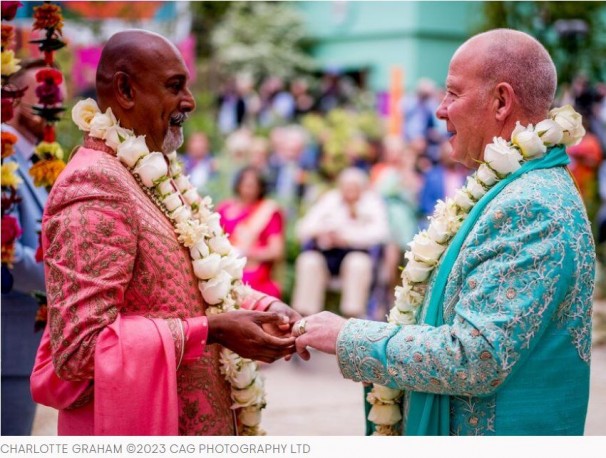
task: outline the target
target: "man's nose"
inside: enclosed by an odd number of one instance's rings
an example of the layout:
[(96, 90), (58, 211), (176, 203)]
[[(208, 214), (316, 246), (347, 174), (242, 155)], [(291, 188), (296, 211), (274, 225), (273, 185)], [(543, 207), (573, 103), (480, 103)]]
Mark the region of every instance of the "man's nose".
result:
[(185, 88), (185, 96), (182, 101), (180, 105), (181, 110), (185, 112), (190, 112), (194, 110), (196, 106), (196, 103), (192, 93), (189, 88)]
[(448, 115), (447, 111), (447, 107), (445, 102), (447, 98), (444, 98), (439, 105), (436, 110), (436, 115), (438, 119), (442, 120), (446, 120)]

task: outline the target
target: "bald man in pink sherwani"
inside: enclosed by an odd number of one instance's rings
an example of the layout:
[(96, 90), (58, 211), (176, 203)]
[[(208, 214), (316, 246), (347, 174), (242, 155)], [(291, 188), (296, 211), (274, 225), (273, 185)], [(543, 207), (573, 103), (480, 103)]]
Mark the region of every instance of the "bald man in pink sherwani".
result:
[[(250, 310), (207, 316), (188, 250), (179, 243), (172, 224), (148, 196), (103, 140), (87, 137), (53, 187), (43, 218), (42, 238), (47, 282), (49, 318), (32, 377), (32, 392), (36, 401), (59, 409), (59, 435), (234, 435), (236, 431), (229, 386), (219, 369), (219, 352), (224, 345), (242, 356), (269, 362), (294, 352), (294, 339), (268, 334), (261, 324), (279, 325), (286, 315), (292, 324), (299, 316), (276, 298), (253, 292), (241, 305)], [(161, 36), (141, 31), (128, 31), (113, 35), (104, 49), (97, 74), (97, 89), (101, 110), (111, 107), (123, 126), (134, 130), (136, 135), (145, 135), (149, 150), (167, 153), (177, 148), (182, 140), (181, 125), (173, 120), (193, 109), (195, 105), (186, 84), (189, 75), (177, 50)], [(176, 79), (182, 84), (178, 90), (167, 89), (167, 81)], [(118, 74), (129, 84), (114, 84)], [(259, 313), (265, 310), (279, 313)]]

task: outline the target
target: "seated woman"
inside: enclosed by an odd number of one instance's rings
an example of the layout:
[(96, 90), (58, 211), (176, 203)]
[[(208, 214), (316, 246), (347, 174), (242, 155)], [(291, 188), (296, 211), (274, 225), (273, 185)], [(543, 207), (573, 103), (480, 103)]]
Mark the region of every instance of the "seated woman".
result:
[(305, 250), (297, 257), (292, 307), (304, 316), (320, 312), (323, 308), (326, 290), (330, 277), (338, 275), (341, 281), (341, 299), (340, 308), (342, 315), (350, 317), (361, 317), (365, 316), (372, 279), (372, 260), (371, 251), (385, 244), (389, 237), (389, 230), (386, 211), (380, 196), (368, 189), (368, 179), (365, 173), (359, 169), (349, 168), (340, 173), (338, 180), (338, 188), (328, 192), (315, 203), (298, 223), (296, 229), (298, 238)]
[(278, 204), (266, 197), (266, 183), (260, 172), (255, 167), (246, 167), (237, 174), (234, 185), (235, 198), (223, 202), (218, 206), (217, 210), (221, 217), (221, 223), (232, 244), (248, 261), (244, 269), (243, 281), (256, 290), (280, 298), (280, 289), (277, 283), (272, 280), (271, 276), (273, 265), (283, 257), (284, 249), (284, 219)]

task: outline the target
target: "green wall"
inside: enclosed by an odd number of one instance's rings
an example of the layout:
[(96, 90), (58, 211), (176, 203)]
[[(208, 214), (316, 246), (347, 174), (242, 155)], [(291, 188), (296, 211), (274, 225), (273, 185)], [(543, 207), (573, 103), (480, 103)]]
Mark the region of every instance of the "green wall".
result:
[(407, 90), (413, 89), (419, 77), (428, 77), (441, 84), (445, 79), (449, 60), (455, 50), (472, 32), (480, 13), (481, 2), (433, 2), (332, 1), (328, 2), (299, 2), (293, 3), (305, 19), (312, 45), (312, 53), (324, 67), (336, 67), (346, 69), (369, 69), (368, 86), (375, 91), (388, 90), (390, 69), (394, 66), (399, 66), (405, 70), (405, 83)]

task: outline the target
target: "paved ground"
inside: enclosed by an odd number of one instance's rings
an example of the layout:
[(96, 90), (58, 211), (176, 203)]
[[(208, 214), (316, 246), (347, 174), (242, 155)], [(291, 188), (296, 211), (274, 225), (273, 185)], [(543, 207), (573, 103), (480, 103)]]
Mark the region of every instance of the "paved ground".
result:
[[(341, 377), (334, 357), (315, 353), (309, 362), (297, 361), (287, 362), (283, 361), (264, 366), (268, 396), (268, 406), (264, 414), (263, 425), (270, 435), (309, 435), (313, 436), (326, 435), (362, 435), (364, 431), (363, 406), (362, 402), (361, 385), (345, 380)], [(606, 345), (594, 346), (593, 353), (590, 402), (585, 435), (606, 435), (606, 355)], [(56, 435), (56, 411), (40, 406), (34, 427), (34, 435)]]

